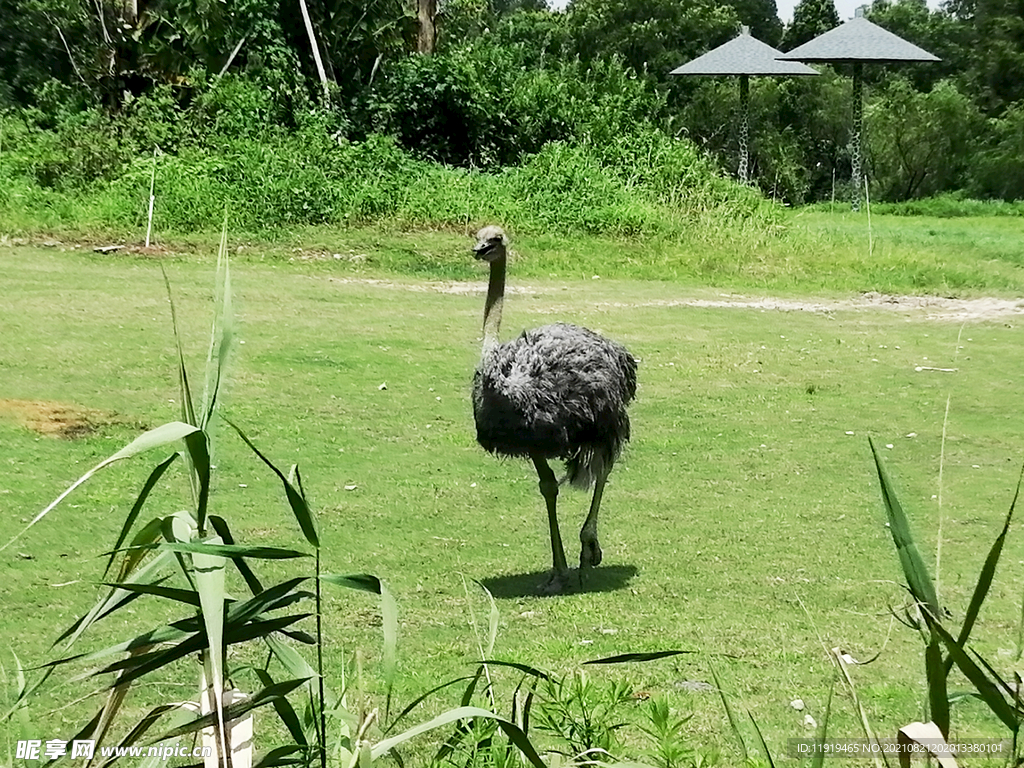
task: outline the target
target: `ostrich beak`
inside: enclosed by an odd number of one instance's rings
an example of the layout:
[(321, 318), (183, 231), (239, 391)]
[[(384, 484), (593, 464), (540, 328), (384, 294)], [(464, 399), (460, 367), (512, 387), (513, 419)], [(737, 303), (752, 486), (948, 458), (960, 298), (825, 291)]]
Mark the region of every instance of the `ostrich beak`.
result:
[(482, 259), (495, 247), (495, 243), (492, 241), (478, 241), (473, 247), (475, 258)]

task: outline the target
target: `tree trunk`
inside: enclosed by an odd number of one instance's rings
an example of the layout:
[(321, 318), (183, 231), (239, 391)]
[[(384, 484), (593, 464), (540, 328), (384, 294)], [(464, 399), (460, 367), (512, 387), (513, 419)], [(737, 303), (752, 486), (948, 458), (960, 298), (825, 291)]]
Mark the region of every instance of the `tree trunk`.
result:
[(417, 42), (417, 52), (421, 54), (430, 54), (434, 52), (436, 41), (436, 32), (435, 21), (437, 10), (437, 0), (417, 0), (418, 33)]

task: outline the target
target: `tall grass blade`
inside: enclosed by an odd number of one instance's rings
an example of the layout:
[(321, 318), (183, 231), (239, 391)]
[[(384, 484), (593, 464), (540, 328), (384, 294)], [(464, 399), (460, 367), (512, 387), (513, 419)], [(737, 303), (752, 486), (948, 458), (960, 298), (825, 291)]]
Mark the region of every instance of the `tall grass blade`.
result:
[[(173, 453), (151, 471), (123, 524), (121, 531), (114, 546), (115, 550), (119, 549), (127, 538), (149, 495), (152, 490), (168, 468), (178, 457), (179, 453)], [(106, 565), (103, 575), (104, 579), (109, 573), (116, 555), (112, 553)]]
[(378, 577), (367, 574), (344, 575), (329, 574), (320, 576), (321, 581), (343, 587), (370, 592), (379, 595), (381, 599), (382, 624), (384, 641), (382, 659), (383, 673), (389, 696), (394, 684), (397, 666), (398, 608), (393, 595)]
[(485, 709), (474, 707), (460, 707), (441, 714), (429, 721), (409, 729), (401, 734), (381, 741), (372, 748), (372, 759), (377, 760), (405, 742), (416, 736), (447, 724), (471, 718), (481, 718), (494, 721), (529, 762), (536, 768), (547, 768), (528, 738), (518, 726)]
[(888, 767), (888, 761), (871, 726), (848, 668), (847, 662), (841, 648), (835, 647), (831, 649), (831, 654), (849, 690), (863, 728), (865, 735), (874, 745), (873, 757), (876, 767), (880, 768), (884, 765)]
[(170, 281), (162, 264), (161, 269), (164, 280), (171, 315), (172, 327), (178, 358), (178, 369), (180, 410), (181, 420), (198, 428), (201, 427), (196, 417), (184, 357), (184, 353), (178, 325), (176, 309), (174, 302)]
[(155, 645), (171, 643), (196, 634), (199, 630), (197, 617), (186, 621), (167, 625), (150, 630), (136, 637), (109, 647), (83, 654), (78, 654), (47, 662), (44, 666), (49, 667), (54, 667), (73, 662), (90, 662), (97, 661), (108, 656), (129, 653), (136, 650), (143, 651)]
[[(975, 622), (993, 581), (995, 572), (1009, 531), (1024, 476), (1024, 466), (1023, 464), (1015, 492), (1001, 531), (992, 546), (985, 560), (965, 615), (963, 624), (957, 638), (957, 642), (962, 647), (966, 645)], [(951, 667), (953, 662), (951, 658), (946, 663), (947, 672)]]
[(207, 360), (201, 426), (206, 429), (213, 415), (216, 406), (224, 371), (225, 371), (233, 337), (233, 320), (230, 272), (227, 254), (227, 210), (225, 212), (217, 260), (217, 286), (215, 294), (215, 304), (218, 308), (215, 314)]
[[(87, 614), (77, 620), (57, 638), (53, 642), (53, 647), (67, 639), (66, 647), (70, 647), (91, 625), (109, 615), (126, 603), (139, 596), (120, 589), (110, 591), (103, 599), (99, 600)], [(126, 581), (134, 583), (144, 583), (154, 580), (158, 574), (170, 566), (173, 560), (173, 552), (160, 552), (140, 569), (132, 573)]]
[(823, 768), (825, 757), (825, 752), (822, 746), (826, 742), (831, 712), (832, 702), (835, 689), (836, 677), (834, 676), (830, 685), (829, 692), (823, 717), (815, 738), (815, 743), (817, 747), (810, 763), (810, 768)]
[(742, 757), (745, 762), (749, 760), (748, 751), (739, 726), (714, 666), (712, 662), (708, 658), (708, 665), (718, 693), (724, 709), (726, 713), (730, 728), (739, 746)]
[(495, 647), (500, 621), (500, 613), (492, 594), (481, 582), (476, 581), (486, 595), (489, 602), (488, 631), (486, 648), (483, 655), (486, 657), (492, 655)]
[(923, 605), (935, 616), (941, 615), (937, 595), (932, 581), (910, 530), (909, 522), (898, 499), (893, 485), (872, 439), (869, 437), (869, 444), (874, 457), (891, 536), (894, 542), (903, 572), (913, 597), (918, 603)]
[[(124, 672), (110, 687), (122, 686), (188, 655), (205, 650), (208, 645), (205, 634), (196, 634), (172, 647), (138, 654), (134, 657), (115, 662), (88, 675), (93, 677), (112, 672)], [(289, 626), (306, 618), (310, 614), (298, 614), (274, 619), (255, 621), (225, 632), (224, 641), (226, 645), (240, 644), (253, 639), (261, 638), (266, 634), (282, 631)]]
[[(128, 550), (124, 552), (115, 580), (119, 582), (126, 581), (134, 572), (139, 565), (147, 556), (147, 551), (142, 549), (132, 549), (130, 548), (154, 544), (163, 538), (164, 518), (154, 518), (136, 532), (135, 536), (131, 539)], [(109, 553), (108, 562), (113, 562), (116, 558), (118, 553), (116, 550)], [(108, 571), (106, 568), (103, 577), (107, 576)]]
[(311, 546), (319, 548), (319, 540), (314, 519), (304, 496), (288, 479), (248, 438), (239, 427), (229, 420), (226, 420), (244, 442), (278, 477), (284, 486), (289, 504), (304, 536)]
[(467, 689), (469, 700), (465, 691), (462, 699), (463, 705), (467, 705), (472, 696), (472, 692), (483, 674), (484, 667), (480, 666), (475, 675), (458, 678), (443, 683), (429, 690), (417, 697), (405, 707), (383, 731), (385, 736), (389, 733), (420, 704), (434, 694), (449, 687), (463, 682), (471, 681)]
[(160, 705), (150, 710), (119, 742), (117, 746), (123, 748), (131, 747), (139, 743), (153, 726), (162, 721), (167, 725), (166, 720), (170, 720), (169, 728), (175, 728), (187, 722), (194, 717), (194, 711), (182, 703)]
[(775, 764), (770, 751), (759, 726), (752, 714), (748, 710), (747, 713), (749, 718), (752, 723), (770, 768), (775, 768)]
[(185, 438), (197, 431), (197, 427), (180, 422), (171, 422), (155, 428), (144, 433), (120, 450), (95, 466), (83, 475), (38, 514), (16, 535), (0, 548), (0, 553), (12, 544), (42, 519), (77, 488), (102, 469), (120, 460), (130, 458), (146, 451), (172, 443)]
[[(1002, 529), (992, 544), (980, 573), (964, 617), (964, 624), (956, 637), (956, 642), (962, 646), (966, 645), (986, 597), (995, 577), (995, 567), (999, 561), (1010, 530), (1010, 523), (1013, 519), (1021, 489), (1021, 482), (1024, 478), (1024, 465), (1021, 465), (1021, 475), (1017, 479), (1017, 488), (1006, 519), (1002, 524)], [(952, 668), (952, 658), (948, 658), (946, 664), (946, 672)], [(943, 733), (949, 734), (944, 729)]]

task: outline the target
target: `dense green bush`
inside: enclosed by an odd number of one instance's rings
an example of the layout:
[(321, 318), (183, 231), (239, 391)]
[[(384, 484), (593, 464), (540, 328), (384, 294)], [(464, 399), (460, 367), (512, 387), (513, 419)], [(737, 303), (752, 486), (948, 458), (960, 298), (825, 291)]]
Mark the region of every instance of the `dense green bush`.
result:
[(554, 141), (585, 141), (595, 145), (633, 131), (636, 127), (658, 124), (666, 112), (665, 101), (651, 86), (615, 60), (586, 65), (578, 61), (556, 62), (550, 67), (528, 66), (527, 62), (537, 53), (524, 44), (504, 46), (500, 38), (484, 38), (479, 43), (432, 57), (411, 57), (398, 62), (385, 72), (357, 107), (356, 136), (362, 137), (378, 131), (396, 136), (402, 146), (427, 159), (465, 167), (491, 167), (515, 164)]
[(986, 197), (1024, 201), (1024, 100), (1011, 106), (1002, 118), (991, 121), (991, 126), (994, 137), (990, 144), (977, 155), (973, 170), (973, 180), (971, 192)]

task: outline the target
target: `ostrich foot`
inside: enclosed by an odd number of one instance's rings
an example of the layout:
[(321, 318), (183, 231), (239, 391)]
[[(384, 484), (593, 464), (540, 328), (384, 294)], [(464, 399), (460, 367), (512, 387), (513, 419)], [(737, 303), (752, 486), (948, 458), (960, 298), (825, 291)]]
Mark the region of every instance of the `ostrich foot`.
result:
[(593, 539), (581, 537), (580, 568), (583, 569), (596, 566), (600, 564), (602, 560), (602, 551), (595, 536)]
[(538, 587), (538, 594), (545, 595), (552, 595), (561, 594), (566, 591), (570, 586), (570, 571), (564, 571), (552, 570), (547, 579)]

